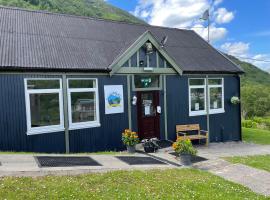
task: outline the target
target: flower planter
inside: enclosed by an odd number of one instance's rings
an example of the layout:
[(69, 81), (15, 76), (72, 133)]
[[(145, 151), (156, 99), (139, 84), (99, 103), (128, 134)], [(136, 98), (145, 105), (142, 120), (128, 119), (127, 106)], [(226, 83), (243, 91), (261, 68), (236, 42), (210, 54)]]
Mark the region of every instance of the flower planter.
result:
[(185, 166), (189, 166), (193, 163), (191, 163), (191, 159), (192, 155), (190, 154), (180, 154), (180, 163)]
[(153, 153), (157, 151), (158, 149), (153, 142), (149, 141), (148, 141), (143, 144), (144, 150), (146, 153)]
[(134, 154), (136, 152), (135, 145), (133, 146), (127, 146), (127, 149), (128, 153)]

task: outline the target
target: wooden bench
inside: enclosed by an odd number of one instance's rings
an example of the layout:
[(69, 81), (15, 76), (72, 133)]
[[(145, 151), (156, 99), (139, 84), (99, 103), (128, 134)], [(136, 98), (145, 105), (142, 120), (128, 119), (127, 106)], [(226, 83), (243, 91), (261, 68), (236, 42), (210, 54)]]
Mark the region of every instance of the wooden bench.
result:
[[(207, 147), (209, 143), (208, 132), (209, 131), (201, 130), (199, 124), (190, 124), (188, 125), (176, 125), (176, 133), (177, 139), (180, 138), (194, 140), (200, 140), (205, 139), (206, 141), (206, 145)], [(197, 132), (196, 134), (188, 135), (187, 134), (189, 133), (186, 133), (191, 131), (195, 131)]]

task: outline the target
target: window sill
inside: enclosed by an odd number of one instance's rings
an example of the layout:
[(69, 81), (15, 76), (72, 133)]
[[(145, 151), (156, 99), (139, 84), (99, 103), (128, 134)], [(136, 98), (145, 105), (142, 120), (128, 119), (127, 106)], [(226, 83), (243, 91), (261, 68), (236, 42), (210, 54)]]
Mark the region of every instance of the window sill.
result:
[(216, 110), (210, 110), (209, 114), (211, 115), (212, 114), (216, 114), (225, 113), (225, 110), (223, 109), (218, 109)]
[(69, 130), (74, 130), (83, 129), (92, 128), (99, 127), (102, 125), (98, 122), (94, 122), (96, 123), (81, 123), (81, 124), (79, 123), (75, 124), (71, 124), (69, 128)]
[(189, 116), (192, 117), (193, 116), (197, 116), (206, 115), (207, 114), (206, 111), (199, 111), (197, 112), (189, 112)]
[[(189, 112), (189, 115), (190, 117), (194, 116), (198, 116), (207, 115), (206, 111), (202, 111), (204, 112)], [(223, 109), (218, 109), (216, 110), (211, 110), (209, 111), (209, 115), (216, 114), (226, 113), (225, 112), (225, 110)]]
[(57, 132), (61, 132), (65, 130), (64, 127), (59, 127), (55, 128), (45, 127), (47, 128), (42, 127), (44, 128), (32, 129), (28, 130), (26, 134), (29, 135), (34, 135), (43, 134)]

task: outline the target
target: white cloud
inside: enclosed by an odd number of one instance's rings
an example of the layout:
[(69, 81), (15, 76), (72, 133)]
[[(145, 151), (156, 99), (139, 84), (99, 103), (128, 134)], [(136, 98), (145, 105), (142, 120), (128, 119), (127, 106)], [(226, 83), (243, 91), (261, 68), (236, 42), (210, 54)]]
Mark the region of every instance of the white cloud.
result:
[[(228, 31), (224, 28), (220, 27), (218, 28), (214, 26), (210, 26), (210, 32), (209, 37), (210, 35), (210, 41), (213, 42), (217, 41), (225, 37), (226, 36)], [(208, 28), (203, 26), (204, 25), (199, 24), (198, 25), (194, 25), (191, 29), (193, 30), (202, 37), (206, 40), (207, 40), (208, 36)]]
[(232, 21), (234, 17), (234, 13), (232, 12), (227, 11), (227, 9), (225, 8), (218, 8), (220, 9), (216, 9), (218, 10), (214, 12), (215, 22), (219, 24), (221, 24), (228, 23)]
[(228, 42), (221, 45), (221, 50), (231, 55), (238, 56), (240, 56), (245, 57), (248, 53), (250, 44), (248, 43), (240, 42), (236, 42), (232, 43)]
[[(207, 29), (204, 24), (205, 22), (200, 19), (204, 11), (210, 7), (212, 0), (139, 0), (138, 4), (135, 9), (132, 13), (136, 16), (142, 18), (152, 25), (164, 26), (168, 27), (193, 29), (194, 30), (205, 39), (207, 39)], [(210, 38), (211, 42), (217, 41), (225, 37), (228, 31), (223, 27), (217, 27), (218, 22), (227, 23), (233, 19), (233, 13), (229, 12), (225, 9), (219, 9), (216, 11), (217, 7), (223, 0), (215, 0), (211, 9), (210, 10), (210, 16), (212, 12), (212, 20), (218, 19), (217, 23), (214, 21), (212, 21), (210, 31)]]
[(214, 0), (214, 4), (213, 2), (214, 6), (216, 6), (222, 3), (224, 1), (222, 0)]
[(270, 54), (259, 54), (255, 55), (251, 58), (255, 60), (248, 60), (248, 62), (250, 62), (254, 65), (259, 67), (264, 70), (269, 72), (270, 74)]
[[(146, 19), (149, 23), (153, 25), (173, 27), (183, 27), (190, 26), (194, 20), (199, 19), (201, 15), (209, 6), (208, 0), (140, 0), (133, 13), (137, 16)], [(144, 14), (146, 12), (150, 14), (146, 16)]]
[(233, 43), (227, 42), (220, 46), (221, 50), (228, 54), (235, 56), (239, 59), (253, 64), (254, 65), (266, 71), (269, 71), (270, 69), (270, 54), (252, 54), (248, 51), (250, 51), (250, 43), (238, 42)]

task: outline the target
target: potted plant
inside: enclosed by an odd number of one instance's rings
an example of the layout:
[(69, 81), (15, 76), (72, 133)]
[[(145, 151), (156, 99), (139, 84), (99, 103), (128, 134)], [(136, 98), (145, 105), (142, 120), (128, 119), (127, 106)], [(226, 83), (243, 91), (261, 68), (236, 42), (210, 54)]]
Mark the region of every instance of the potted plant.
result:
[(125, 130), (122, 134), (122, 139), (123, 143), (127, 146), (127, 149), (128, 153), (135, 153), (135, 145), (139, 143), (139, 139), (137, 133), (135, 132), (130, 131), (132, 130), (126, 129)]
[(190, 140), (188, 139), (186, 139), (178, 138), (176, 142), (173, 143), (173, 147), (174, 151), (180, 155), (180, 162), (184, 165), (188, 166), (191, 165), (191, 158), (192, 156), (197, 154), (197, 151), (193, 146)]
[(147, 153), (153, 153), (157, 151), (158, 149), (158, 145), (157, 147), (156, 141), (158, 141), (158, 139), (156, 138), (152, 138), (150, 139), (145, 139), (141, 141), (144, 148), (144, 151)]
[(231, 99), (231, 103), (235, 105), (239, 104), (240, 102), (240, 101), (239, 97), (235, 96), (234, 95)]

